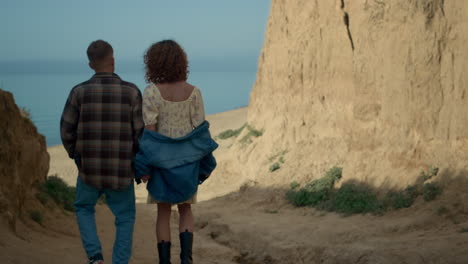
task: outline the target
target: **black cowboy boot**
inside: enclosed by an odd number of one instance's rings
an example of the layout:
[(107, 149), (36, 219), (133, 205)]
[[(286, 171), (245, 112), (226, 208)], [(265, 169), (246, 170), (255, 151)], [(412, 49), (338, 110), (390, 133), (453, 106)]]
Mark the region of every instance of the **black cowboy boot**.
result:
[(192, 251), (193, 237), (193, 233), (190, 232), (189, 233), (187, 229), (185, 232), (179, 234), (180, 242), (181, 253), (180, 254), (181, 264), (191, 264), (193, 263), (192, 258)]
[(159, 264), (171, 264), (170, 251), (171, 246), (171, 242), (170, 241), (168, 242), (162, 241), (157, 244), (159, 257)]

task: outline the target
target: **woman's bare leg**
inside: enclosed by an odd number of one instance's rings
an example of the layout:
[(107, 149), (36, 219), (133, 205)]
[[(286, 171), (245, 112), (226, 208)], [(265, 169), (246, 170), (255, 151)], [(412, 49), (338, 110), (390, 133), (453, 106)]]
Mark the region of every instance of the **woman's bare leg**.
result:
[(157, 240), (158, 242), (167, 241), (171, 241), (170, 230), (170, 224), (171, 208), (171, 204), (165, 203), (158, 203), (158, 210), (157, 214), (156, 231)]
[(184, 204), (180, 204), (178, 205), (179, 217), (179, 232), (181, 233), (186, 231), (187, 230), (192, 233), (194, 229), (194, 219), (193, 214), (191, 208), (191, 204), (185, 203)]

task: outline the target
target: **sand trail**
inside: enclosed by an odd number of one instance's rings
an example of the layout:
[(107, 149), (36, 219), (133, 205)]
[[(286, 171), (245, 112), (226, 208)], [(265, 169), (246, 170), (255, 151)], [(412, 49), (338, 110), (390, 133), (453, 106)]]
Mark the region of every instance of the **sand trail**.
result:
[[(285, 201), (285, 181), (282, 187), (269, 187), (243, 178), (235, 171), (236, 157), (231, 148), (234, 139), (219, 140), (220, 147), (215, 154), (218, 160), (218, 168), (208, 181), (199, 187), (199, 203), (193, 207), (196, 221), (194, 252), (194, 263), (241, 263), (245, 264), (332, 263), (340, 264), (345, 263), (468, 263), (468, 194), (464, 183), (448, 185), (441, 197), (430, 203), (419, 201), (410, 208), (387, 213), (383, 216), (361, 215), (346, 217), (309, 208), (295, 208)], [(58, 210), (48, 212), (42, 226), (32, 221), (25, 215), (25, 221), (18, 224), (16, 234), (8, 230), (5, 224), (1, 224), (0, 251), (2, 262), (7, 264), (40, 263), (56, 264), (63, 263), (84, 263), (85, 259), (74, 215)], [(138, 203), (134, 237), (132, 264), (157, 263), (157, 252), (155, 232), (156, 205), (145, 204), (146, 198), (145, 185), (137, 185), (136, 194)], [(96, 218), (106, 263), (110, 263), (113, 242), (115, 234), (113, 217), (106, 205), (97, 205)], [(76, 170), (61, 146), (49, 148), (51, 156), (51, 175), (56, 174), (72, 185), (76, 179)], [(212, 123), (212, 134), (216, 136), (223, 130), (240, 128), (246, 121), (246, 108), (207, 117)], [(178, 264), (178, 214), (174, 210), (171, 221), (172, 243), (172, 262)], [(443, 214), (438, 213), (443, 206), (448, 211)]]
[[(194, 254), (195, 263), (256, 263), (260, 264), (275, 263), (419, 263), (468, 263), (468, 234), (460, 231), (463, 227), (468, 227), (468, 216), (452, 207), (457, 219), (437, 215), (436, 208), (447, 201), (443, 197), (432, 204), (420, 202), (411, 208), (389, 213), (383, 216), (361, 215), (346, 217), (331, 213), (326, 213), (309, 208), (294, 208), (284, 200), (285, 191), (280, 189), (263, 189), (249, 186), (241, 191), (198, 203), (194, 208), (196, 219)], [(85, 256), (83, 251), (73, 215), (60, 212), (58, 218), (49, 222), (46, 228), (31, 222), (20, 226), (17, 235), (4, 231), (0, 244), (0, 252), (3, 257), (2, 263), (84, 263)], [(154, 227), (156, 212), (156, 205), (138, 204), (134, 238), (133, 255), (131, 263), (157, 263), (156, 241)], [(104, 205), (98, 205), (96, 212), (98, 230), (103, 246), (105, 259), (110, 261), (114, 234), (113, 217), (109, 209)], [(178, 263), (178, 213), (173, 211), (171, 225), (173, 242), (172, 255), (172, 263)]]

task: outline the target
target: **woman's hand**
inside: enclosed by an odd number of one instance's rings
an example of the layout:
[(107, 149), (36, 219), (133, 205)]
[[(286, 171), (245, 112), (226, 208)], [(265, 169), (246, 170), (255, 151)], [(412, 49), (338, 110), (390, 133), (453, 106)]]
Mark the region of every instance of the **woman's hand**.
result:
[(154, 125), (146, 125), (145, 128), (149, 130), (154, 131), (156, 132), (157, 126), (156, 128), (156, 124), (152, 124)]
[(142, 183), (147, 183), (147, 182), (150, 178), (152, 176), (149, 175), (145, 175), (141, 177), (141, 180), (144, 182)]

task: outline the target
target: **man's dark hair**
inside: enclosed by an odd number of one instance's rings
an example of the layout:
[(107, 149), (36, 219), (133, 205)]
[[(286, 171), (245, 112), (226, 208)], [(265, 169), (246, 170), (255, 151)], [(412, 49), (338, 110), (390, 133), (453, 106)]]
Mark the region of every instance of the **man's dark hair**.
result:
[(92, 42), (89, 46), (87, 50), (87, 55), (90, 62), (97, 62), (101, 61), (109, 55), (113, 54), (113, 49), (111, 45), (107, 42), (102, 40), (97, 40)]

